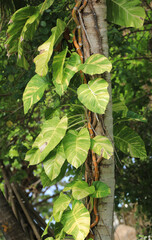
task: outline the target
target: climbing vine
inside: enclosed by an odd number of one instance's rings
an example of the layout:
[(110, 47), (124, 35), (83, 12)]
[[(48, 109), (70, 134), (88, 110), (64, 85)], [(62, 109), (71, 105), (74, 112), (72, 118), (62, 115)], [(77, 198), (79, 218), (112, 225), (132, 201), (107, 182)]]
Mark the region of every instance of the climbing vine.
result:
[[(91, 229), (95, 227), (99, 220), (99, 216), (97, 206), (97, 199), (107, 197), (110, 193), (110, 188), (104, 183), (99, 180), (99, 166), (102, 159), (110, 159), (113, 154), (113, 147), (111, 141), (105, 136), (98, 135), (95, 130), (96, 125), (99, 120), (99, 115), (104, 114), (106, 110), (109, 100), (108, 85), (107, 81), (103, 78), (103, 73), (111, 71), (112, 66), (109, 60), (103, 54), (93, 54), (85, 60), (83, 47), (82, 32), (86, 39), (88, 38), (81, 15), (81, 11), (89, 4), (93, 12), (91, 1), (83, 0), (77, 0), (72, 11), (72, 18), (67, 23), (58, 18), (56, 26), (51, 29), (51, 36), (43, 44), (38, 47), (39, 54), (34, 59), (36, 76), (35, 74), (28, 83), (23, 94), (24, 111), (25, 115), (43, 96), (46, 90), (51, 92), (53, 88), (61, 100), (69, 87), (73, 82), (74, 76), (78, 75), (79, 81), (79, 87), (70, 87), (77, 95), (77, 103), (83, 110), (83, 120), (75, 124), (71, 124), (70, 117), (63, 106), (59, 115), (55, 115), (44, 121), (40, 133), (36, 138), (31, 148), (26, 155), (25, 160), (29, 161), (29, 165), (41, 164), (44, 170), (45, 175), (52, 181), (60, 179), (60, 175), (66, 172), (66, 167), (70, 164), (72, 168), (80, 169), (85, 168), (84, 175), (66, 185), (53, 205), (53, 215), (49, 223), (54, 220), (61, 225), (60, 230), (55, 239), (63, 239), (66, 234), (71, 235), (77, 240), (84, 240), (88, 235)], [(18, 56), (18, 65), (28, 70), (30, 66), (30, 59), (25, 53), (25, 49), (27, 45), (27, 41), (31, 41), (38, 27), (42, 14), (53, 4), (54, 0), (46, 0), (36, 7), (25, 7), (15, 12), (10, 21), (7, 33), (8, 37), (6, 44), (9, 56), (15, 52)], [(68, 44), (62, 46), (62, 42), (63, 36), (72, 20), (74, 21), (76, 26), (73, 31), (73, 42), (76, 52), (69, 48)], [(138, 11), (138, 17), (143, 17), (143, 10)], [(93, 11), (94, 20), (97, 27), (97, 18)], [(117, 7), (112, 3), (113, 8), (117, 15)], [(59, 45), (61, 45), (60, 51), (57, 50)], [(46, 228), (44, 235), (48, 232)], [(54, 239), (51, 236), (50, 240)], [(110, 11), (109, 15), (111, 19)]]

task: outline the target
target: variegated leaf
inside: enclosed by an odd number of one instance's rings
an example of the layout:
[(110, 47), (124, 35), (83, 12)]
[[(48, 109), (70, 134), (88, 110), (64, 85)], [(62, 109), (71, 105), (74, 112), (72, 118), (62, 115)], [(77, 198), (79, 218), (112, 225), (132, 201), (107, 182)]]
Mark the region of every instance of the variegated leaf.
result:
[(72, 205), (72, 210), (69, 210), (63, 213), (63, 216), (61, 220), (64, 226), (64, 231), (68, 234), (72, 235), (73, 236), (75, 240), (84, 240), (88, 234), (89, 233), (90, 225), (90, 215), (88, 211), (82, 203), (76, 200), (75, 200)]
[(108, 59), (104, 56), (100, 54), (94, 54), (92, 55), (88, 58), (87, 59), (83, 65), (82, 63), (79, 67), (79, 70), (82, 70), (84, 73), (92, 75), (97, 74), (101, 74), (105, 72), (106, 71), (110, 72), (112, 67), (112, 65)]
[(23, 94), (24, 111), (25, 115), (26, 114), (33, 104), (37, 103), (42, 97), (45, 90), (48, 85), (48, 83), (46, 77), (40, 77), (39, 75), (35, 75), (29, 82), (26, 87)]
[(53, 82), (56, 88), (56, 92), (61, 96), (65, 92), (69, 85), (71, 79), (74, 75), (75, 73), (79, 71), (78, 68), (78, 67), (81, 63), (81, 61), (79, 55), (76, 53), (72, 53), (65, 66), (63, 72), (63, 76), (61, 84), (59, 84), (54, 80)]
[(104, 114), (105, 112), (106, 107), (109, 101), (109, 94), (107, 89), (108, 85), (108, 84), (104, 79), (98, 78), (97, 79), (89, 81), (89, 83), (80, 85), (80, 86), (77, 91), (78, 97), (78, 98), (82, 104), (83, 103), (85, 107), (91, 111), (96, 112), (94, 113)]
[(40, 46), (39, 46), (38, 50), (40, 53), (39, 55), (34, 58), (34, 62), (36, 66), (36, 73), (37, 73), (41, 76), (45, 76), (48, 72), (48, 63), (51, 57), (53, 52), (53, 48), (55, 44), (61, 36), (63, 34), (66, 24), (62, 21), (59, 18), (57, 21), (57, 26), (52, 29), (52, 34), (50, 38)]
[(63, 69), (67, 53), (67, 48), (61, 52), (55, 56), (54, 55), (53, 62), (53, 81), (54, 81), (58, 84), (62, 84), (63, 73)]
[(64, 147), (66, 158), (67, 156), (67, 161), (76, 168), (80, 167), (85, 161), (87, 156), (90, 145), (90, 138), (88, 130), (85, 128), (81, 130), (80, 130), (79, 134), (77, 131), (71, 130), (68, 132), (63, 140)]
[(91, 196), (91, 197), (96, 198), (101, 198), (109, 196), (111, 193), (111, 191), (107, 184), (104, 183), (99, 181), (94, 181), (93, 184), (94, 188), (95, 186), (95, 191)]
[(62, 167), (64, 163), (66, 158), (64, 152), (63, 146), (61, 143), (54, 151), (49, 154), (45, 162), (44, 163), (44, 169), (46, 173), (51, 180), (53, 180), (60, 174), (61, 168)]
[(110, 140), (107, 137), (103, 136), (97, 136), (92, 139), (91, 140), (91, 149), (96, 153), (99, 155), (102, 155), (105, 159), (109, 159), (113, 154), (113, 147)]
[(40, 162), (44, 160), (49, 153), (50, 152), (55, 148), (62, 139), (64, 136), (67, 129), (67, 121), (68, 121), (67, 117), (63, 117), (61, 120), (57, 117), (55, 117), (51, 119), (44, 122), (41, 133), (39, 134), (34, 143), (32, 147), (35, 149), (35, 153), (34, 151), (32, 155), (32, 150), (29, 151), (26, 156), (25, 160), (30, 161), (30, 165), (38, 164)]
[(62, 215), (64, 211), (69, 205), (71, 201), (71, 200), (66, 194), (62, 193), (60, 193), (60, 195), (54, 203), (53, 206), (53, 215), (56, 222), (60, 222)]
[[(87, 182), (78, 180), (79, 181), (73, 182), (75, 183), (71, 185), (72, 193), (73, 197), (78, 200), (79, 200), (88, 196), (91, 194), (93, 194), (95, 190), (94, 186), (89, 186)], [(69, 185), (65, 187), (64, 190), (65, 191), (70, 190), (70, 186)]]

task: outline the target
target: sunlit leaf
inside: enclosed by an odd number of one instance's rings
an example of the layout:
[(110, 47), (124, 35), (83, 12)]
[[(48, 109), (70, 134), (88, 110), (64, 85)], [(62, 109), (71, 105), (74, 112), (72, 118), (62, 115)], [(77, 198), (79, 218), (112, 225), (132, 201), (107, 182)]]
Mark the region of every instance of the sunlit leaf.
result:
[(40, 53), (39, 55), (34, 58), (34, 62), (36, 66), (36, 73), (37, 73), (41, 76), (45, 76), (48, 72), (48, 63), (51, 57), (53, 52), (53, 48), (55, 44), (61, 36), (63, 33), (66, 25), (62, 20), (58, 19), (57, 22), (57, 26), (52, 29), (52, 34), (49, 39), (40, 46), (39, 46), (38, 50)]
[(79, 181), (75, 181), (72, 185), (71, 183), (71, 186), (69, 185), (64, 188), (64, 191), (66, 191), (70, 190), (71, 187), (72, 190), (72, 194), (75, 199), (79, 200), (86, 197), (87, 196), (91, 194), (93, 194), (93, 193), (95, 190), (94, 186), (89, 186), (87, 182), (78, 180)]
[(143, 8), (141, 7), (139, 7), (140, 1), (136, 0), (130, 0), (132, 1), (124, 0), (107, 0), (107, 15), (108, 21), (110, 21), (121, 26), (132, 27), (134, 27), (139, 28), (143, 26), (143, 24), (145, 16), (145, 12)]
[(77, 168), (82, 165), (85, 161), (87, 156), (90, 145), (90, 138), (88, 130), (85, 128), (81, 130), (79, 132), (72, 130), (69, 131), (64, 138), (63, 142), (64, 146), (65, 154), (67, 158), (67, 161), (76, 168)]
[(67, 117), (63, 117), (61, 120), (57, 117), (55, 117), (51, 119), (44, 122), (41, 133), (39, 134), (34, 143), (32, 147), (33, 147), (33, 149), (27, 152), (25, 160), (30, 161), (30, 165), (32, 165), (37, 164), (45, 159), (45, 158), (49, 153), (51, 151), (55, 148), (62, 139), (64, 136), (67, 129)]
[(111, 142), (107, 137), (103, 136), (97, 136), (92, 139), (91, 140), (91, 149), (96, 153), (99, 155), (102, 155), (105, 159), (109, 159), (113, 154), (113, 147)]
[(62, 193), (60, 193), (60, 195), (54, 203), (53, 206), (53, 214), (55, 221), (60, 222), (62, 215), (64, 211), (69, 205), (71, 201), (71, 200), (66, 194)]
[(106, 71), (110, 72), (112, 67), (112, 65), (108, 59), (104, 56), (100, 54), (94, 54), (92, 55), (88, 58), (87, 59), (83, 65), (82, 63), (79, 67), (79, 70), (82, 70), (84, 73), (92, 75), (97, 74), (101, 74), (105, 72)]
[(72, 210), (69, 210), (63, 213), (62, 222), (64, 226), (64, 231), (68, 234), (72, 235), (75, 239), (76, 240), (84, 240), (88, 234), (89, 233), (90, 225), (90, 215), (88, 211), (82, 203), (76, 200), (75, 200), (72, 205)]
[(58, 54), (54, 56), (53, 61), (53, 77), (54, 81), (58, 84), (62, 84), (63, 73), (63, 69), (66, 57), (67, 52), (67, 48)]
[(25, 115), (26, 114), (33, 104), (37, 103), (42, 97), (45, 90), (48, 85), (48, 83), (46, 77), (40, 77), (39, 75), (35, 75), (29, 82), (26, 87), (23, 94), (24, 111)]
[(59, 84), (55, 81), (53, 81), (54, 84), (56, 88), (56, 92), (61, 96), (65, 92), (69, 85), (71, 79), (74, 75), (75, 73), (79, 71), (78, 68), (79, 64), (81, 64), (81, 61), (79, 55), (76, 53), (72, 53), (70, 57), (67, 61), (63, 71), (63, 76), (61, 84)]
[(78, 97), (81, 103), (83, 103), (85, 107), (89, 109), (91, 111), (96, 112), (94, 113), (104, 114), (105, 112), (106, 107), (109, 101), (109, 94), (107, 89), (108, 85), (108, 84), (104, 79), (98, 78), (97, 79), (89, 81), (89, 83), (80, 85), (80, 86), (77, 91)]
[(66, 158), (65, 157), (63, 146), (62, 144), (58, 146), (57, 149), (50, 153), (47, 158), (45, 162), (44, 163), (44, 169), (46, 173), (51, 180), (53, 180), (60, 174), (61, 168), (62, 167), (64, 163)]
[(94, 181), (93, 184), (94, 188), (95, 186), (95, 191), (91, 196), (95, 198), (101, 198), (109, 196), (111, 192), (110, 188), (107, 186), (108, 185), (104, 183), (99, 181)]

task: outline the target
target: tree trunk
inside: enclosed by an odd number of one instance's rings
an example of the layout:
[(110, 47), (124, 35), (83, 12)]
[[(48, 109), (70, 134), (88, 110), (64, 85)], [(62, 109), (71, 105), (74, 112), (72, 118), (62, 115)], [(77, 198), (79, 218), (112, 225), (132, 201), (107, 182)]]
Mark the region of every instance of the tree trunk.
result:
[(23, 230), (15, 217), (11, 209), (2, 192), (0, 190), (0, 227), (6, 239), (7, 240), (29, 240), (25, 234)]
[[(108, 46), (107, 33), (106, 10), (107, 12), (106, 5), (106, 0), (99, 0), (101, 1), (93, 0), (88, 0), (88, 3), (84, 10), (82, 14), (82, 18), (80, 17), (81, 26), (83, 30), (83, 39), (84, 55), (86, 59), (91, 54), (99, 53), (108, 57)], [(97, 225), (94, 230), (95, 234), (95, 239), (109, 240), (113, 239), (113, 218), (114, 196), (114, 188), (115, 184), (114, 173), (114, 159), (112, 156), (111, 159), (102, 161), (100, 168), (100, 181), (105, 182), (111, 189), (111, 194), (109, 197), (105, 198), (99, 200), (98, 205), (99, 221)], [(112, 108), (111, 85), (110, 78), (110, 74), (106, 73), (104, 77), (109, 83), (109, 87), (110, 101), (107, 107), (106, 112), (104, 116), (99, 116), (99, 121), (95, 130), (96, 130), (97, 134), (106, 135), (110, 140), (113, 144), (113, 127)]]

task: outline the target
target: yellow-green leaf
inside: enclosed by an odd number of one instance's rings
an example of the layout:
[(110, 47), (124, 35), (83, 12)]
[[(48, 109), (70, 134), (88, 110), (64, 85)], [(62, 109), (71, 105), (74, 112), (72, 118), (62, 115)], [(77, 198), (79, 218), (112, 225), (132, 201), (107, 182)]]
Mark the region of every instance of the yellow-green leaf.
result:
[(78, 98), (82, 104), (83, 103), (86, 108), (93, 112), (101, 114), (104, 114), (105, 112), (106, 107), (109, 101), (109, 94), (107, 89), (108, 85), (108, 84), (105, 80), (101, 78), (97, 78), (97, 79), (89, 81), (88, 84), (81, 84), (77, 91), (78, 97)]
[(76, 200), (75, 200), (72, 205), (72, 210), (69, 210), (63, 213), (63, 216), (61, 220), (64, 226), (64, 231), (68, 234), (72, 235), (73, 236), (75, 240), (84, 240), (88, 234), (89, 233), (90, 225), (90, 215), (88, 211), (82, 203)]
[(24, 111), (25, 115), (26, 114), (33, 104), (37, 103), (42, 97), (45, 90), (48, 85), (48, 83), (46, 77), (40, 77), (39, 75), (35, 75), (29, 82), (26, 87), (23, 94)]

